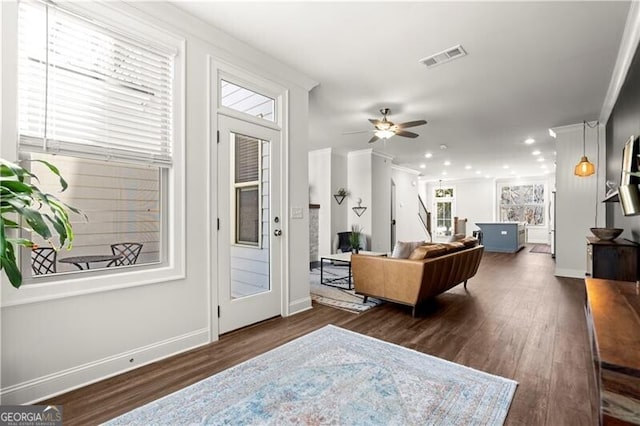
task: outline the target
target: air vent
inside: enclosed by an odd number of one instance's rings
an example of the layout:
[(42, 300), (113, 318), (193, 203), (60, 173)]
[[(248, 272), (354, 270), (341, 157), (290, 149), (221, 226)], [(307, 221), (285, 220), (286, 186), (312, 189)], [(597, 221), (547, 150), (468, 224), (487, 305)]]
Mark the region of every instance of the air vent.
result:
[(428, 68), (431, 68), (436, 66), (464, 56), (467, 54), (461, 45), (457, 45), (443, 51), (427, 57), (420, 60), (419, 62), (423, 64)]

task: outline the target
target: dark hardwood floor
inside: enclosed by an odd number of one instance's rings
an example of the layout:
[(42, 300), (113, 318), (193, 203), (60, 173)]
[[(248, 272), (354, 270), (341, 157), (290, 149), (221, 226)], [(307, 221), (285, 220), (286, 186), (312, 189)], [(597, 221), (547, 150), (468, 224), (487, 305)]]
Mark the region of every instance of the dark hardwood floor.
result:
[(417, 318), (412, 318), (410, 308), (388, 303), (358, 315), (316, 304), (312, 310), (287, 318), (277, 318), (225, 335), (217, 342), (59, 396), (43, 403), (63, 404), (65, 425), (100, 423), (177, 390), (328, 324), (332, 324), (494, 374), (514, 379), (519, 383), (507, 420), (508, 425), (588, 425), (597, 424), (593, 377), (585, 319), (583, 311), (584, 287), (583, 280), (556, 278), (553, 274), (555, 264), (549, 255), (529, 252), (530, 246), (515, 254), (485, 253), (478, 274), (468, 282), (468, 293), (460, 285), (420, 309)]

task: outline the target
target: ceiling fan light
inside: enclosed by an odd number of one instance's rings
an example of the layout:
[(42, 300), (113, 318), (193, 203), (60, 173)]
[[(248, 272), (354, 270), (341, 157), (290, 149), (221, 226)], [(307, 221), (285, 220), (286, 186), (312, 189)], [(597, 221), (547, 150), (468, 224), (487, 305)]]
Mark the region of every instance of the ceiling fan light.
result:
[(589, 161), (586, 156), (582, 156), (580, 162), (575, 166), (574, 173), (577, 176), (584, 177), (592, 175), (595, 173), (595, 165)]
[(395, 135), (395, 132), (394, 132), (390, 130), (377, 130), (375, 133), (375, 135), (379, 138), (384, 139), (388, 139)]

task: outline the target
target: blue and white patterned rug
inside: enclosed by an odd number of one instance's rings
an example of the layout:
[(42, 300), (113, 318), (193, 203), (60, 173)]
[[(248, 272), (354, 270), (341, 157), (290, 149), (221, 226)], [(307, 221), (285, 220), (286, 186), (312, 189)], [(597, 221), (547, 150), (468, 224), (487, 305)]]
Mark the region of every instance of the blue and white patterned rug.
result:
[(517, 385), (515, 381), (492, 375), (363, 335), (329, 325), (179, 391), (111, 420), (108, 425), (180, 425), (184, 424), (285, 425), (315, 424), (366, 425), (503, 425)]
[(320, 284), (321, 273), (320, 268), (313, 268), (310, 272), (310, 291), (311, 299), (321, 304), (330, 306), (355, 313), (360, 313), (368, 310), (382, 303), (381, 299), (369, 298), (365, 304), (364, 297), (355, 293), (354, 289), (348, 290), (348, 276), (349, 270), (347, 266), (337, 266), (324, 264), (322, 278), (332, 280), (332, 286)]

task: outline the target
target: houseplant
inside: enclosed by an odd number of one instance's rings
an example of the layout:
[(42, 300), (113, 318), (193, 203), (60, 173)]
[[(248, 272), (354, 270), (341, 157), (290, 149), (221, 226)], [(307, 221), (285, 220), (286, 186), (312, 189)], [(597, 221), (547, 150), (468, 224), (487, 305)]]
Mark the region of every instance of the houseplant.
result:
[(360, 246), (360, 239), (363, 228), (360, 225), (356, 224), (352, 224), (351, 227), (351, 233), (349, 237), (349, 242), (353, 251), (357, 254), (359, 251), (361, 247)]
[[(33, 232), (49, 242), (54, 249), (58, 250), (64, 247), (71, 249), (74, 236), (69, 217), (69, 210), (81, 214), (78, 210), (62, 202), (52, 194), (44, 193), (33, 183), (39, 180), (33, 173), (18, 165), (0, 158), (0, 267), (16, 289), (22, 285), (22, 275), (16, 259), (17, 247), (35, 248), (35, 243), (29, 239), (20, 237), (18, 230), (22, 229), (28, 232)], [(66, 190), (68, 185), (54, 165), (42, 160), (33, 160), (45, 165), (51, 172), (58, 177), (62, 191)], [(53, 241), (55, 235), (59, 236), (57, 244)]]
[(348, 193), (345, 188), (340, 187), (342, 188), (338, 188), (335, 194), (333, 195), (336, 201), (339, 205), (342, 204), (343, 200), (347, 197)]

